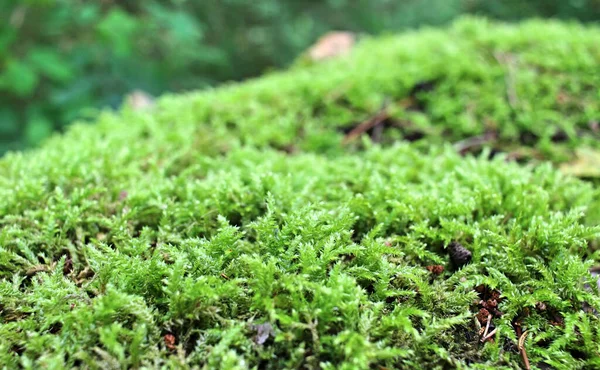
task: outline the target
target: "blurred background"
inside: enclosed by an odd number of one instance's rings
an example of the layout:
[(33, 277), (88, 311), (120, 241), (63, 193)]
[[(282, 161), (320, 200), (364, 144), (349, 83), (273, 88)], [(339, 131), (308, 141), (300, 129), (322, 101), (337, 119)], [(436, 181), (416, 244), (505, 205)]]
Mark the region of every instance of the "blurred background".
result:
[(125, 96), (137, 89), (156, 96), (162, 93), (204, 88), (224, 82), (252, 77), (274, 68), (285, 67), (323, 34), (332, 30), (346, 30), (370, 34), (390, 33), (426, 25), (442, 25), (463, 14), (477, 14), (510, 21), (533, 17), (569, 19), (590, 22), (600, 20), (600, 0), (204, 0), (200, 1), (168, 0), (79, 1), (75, 0), (0, 0), (0, 155), (9, 150), (18, 150), (37, 145), (53, 132), (62, 130), (73, 120), (91, 120), (100, 108), (119, 108)]

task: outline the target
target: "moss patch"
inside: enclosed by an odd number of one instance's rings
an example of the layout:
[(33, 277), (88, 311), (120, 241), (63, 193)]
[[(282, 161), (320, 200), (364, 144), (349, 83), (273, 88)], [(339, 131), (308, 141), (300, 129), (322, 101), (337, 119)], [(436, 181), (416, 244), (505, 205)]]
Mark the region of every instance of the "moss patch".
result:
[[(566, 368), (597, 367), (600, 338), (594, 308), (600, 307), (596, 282), (590, 273), (590, 245), (598, 236), (593, 205), (599, 194), (593, 184), (561, 175), (551, 163), (523, 166), (507, 159), (569, 161), (576, 147), (598, 148), (592, 122), (597, 111), (598, 30), (557, 23), (528, 22), (518, 26), (492, 25), (473, 19), (460, 21), (448, 31), (428, 30), (389, 39), (364, 41), (350, 58), (274, 74), (248, 83), (190, 95), (165, 98), (150, 111), (104, 115), (96, 127), (78, 126), (34, 152), (9, 155), (0, 161), (0, 200), (0, 363), (8, 367), (77, 367), (336, 368), (366, 368), (523, 367), (523, 347), (532, 366)], [(374, 117), (381, 117), (372, 130), (348, 139), (348, 133)], [(472, 138), (485, 137), (487, 146), (463, 147)]]

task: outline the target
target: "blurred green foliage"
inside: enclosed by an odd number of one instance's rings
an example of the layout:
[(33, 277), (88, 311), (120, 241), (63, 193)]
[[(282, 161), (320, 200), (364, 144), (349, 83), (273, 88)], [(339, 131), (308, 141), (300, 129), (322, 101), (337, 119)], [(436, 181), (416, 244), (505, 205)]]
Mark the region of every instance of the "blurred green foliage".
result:
[(93, 2), (69, 0), (0, 0), (0, 153), (36, 144), (69, 122), (93, 116), (97, 108), (118, 106), (128, 92), (138, 88), (152, 94), (202, 88), (222, 82), (257, 75), (269, 68), (285, 66), (320, 35), (332, 29), (343, 29), (373, 34), (395, 31), (417, 26), (443, 24), (463, 13), (480, 13), (504, 19), (516, 19), (532, 16), (571, 18), (587, 21), (600, 20), (600, 0), (407, 0), (403, 1), (383, 0), (270, 0), (142, 1), (138, 0)]

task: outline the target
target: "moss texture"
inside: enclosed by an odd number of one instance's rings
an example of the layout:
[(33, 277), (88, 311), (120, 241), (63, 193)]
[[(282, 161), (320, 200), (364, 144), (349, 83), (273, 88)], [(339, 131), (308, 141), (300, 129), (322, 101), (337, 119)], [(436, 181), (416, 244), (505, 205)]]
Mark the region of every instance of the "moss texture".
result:
[[(560, 174), (555, 165), (576, 159), (575, 149), (597, 150), (599, 29), (534, 20), (517, 26), (490, 24), (478, 19), (464, 19), (447, 30), (425, 30), (401, 36), (363, 41), (350, 57), (315, 65), (302, 65), (249, 82), (185, 96), (166, 97), (148, 111), (104, 115), (95, 127), (80, 125), (36, 151), (5, 156), (0, 165), (0, 364), (8, 368), (328, 368), (521, 368), (526, 357), (533, 367), (590, 368), (599, 367), (600, 331), (595, 309), (600, 306), (597, 284), (589, 270), (597, 256), (590, 247), (598, 239), (597, 214), (598, 191), (594, 184)], [(377, 116), (380, 124), (351, 141), (352, 129)]]

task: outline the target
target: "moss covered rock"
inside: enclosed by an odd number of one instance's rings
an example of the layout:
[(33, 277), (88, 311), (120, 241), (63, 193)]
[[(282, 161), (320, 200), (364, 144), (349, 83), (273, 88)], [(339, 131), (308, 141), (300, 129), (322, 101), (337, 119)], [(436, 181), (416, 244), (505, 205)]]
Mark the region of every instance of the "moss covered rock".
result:
[(598, 149), (594, 121), (598, 112), (598, 29), (558, 23), (528, 22), (518, 26), (496, 25), (468, 18), (445, 30), (427, 30), (388, 39), (363, 41), (351, 56), (205, 92), (164, 98), (148, 111), (125, 111), (117, 115), (105, 114), (95, 127), (79, 125), (34, 152), (7, 155), (0, 164), (0, 363), (8, 368), (140, 368), (370, 368), (523, 367), (526, 358), (535, 367), (578, 368), (599, 366), (598, 289), (590, 270), (592, 254), (589, 247), (598, 236), (593, 207), (599, 196), (594, 184), (563, 175), (549, 162), (525, 166), (508, 159), (548, 159), (558, 164), (573, 159), (575, 148)]

